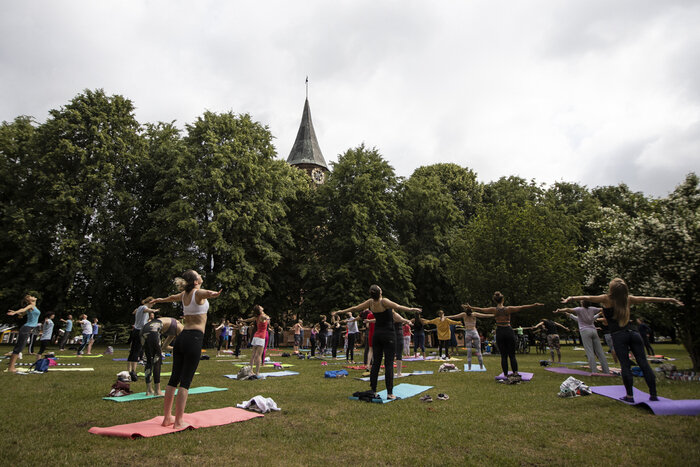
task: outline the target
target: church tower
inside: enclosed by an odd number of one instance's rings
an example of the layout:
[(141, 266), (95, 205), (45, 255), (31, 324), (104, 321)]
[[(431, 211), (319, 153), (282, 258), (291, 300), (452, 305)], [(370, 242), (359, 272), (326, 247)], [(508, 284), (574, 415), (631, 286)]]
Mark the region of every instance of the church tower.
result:
[(312, 122), (308, 96), (308, 77), (307, 79), (307, 94), (300, 125), (295, 142), (287, 160), (289, 164), (307, 172), (315, 184), (319, 185), (325, 182), (326, 173), (329, 171), (319, 145)]

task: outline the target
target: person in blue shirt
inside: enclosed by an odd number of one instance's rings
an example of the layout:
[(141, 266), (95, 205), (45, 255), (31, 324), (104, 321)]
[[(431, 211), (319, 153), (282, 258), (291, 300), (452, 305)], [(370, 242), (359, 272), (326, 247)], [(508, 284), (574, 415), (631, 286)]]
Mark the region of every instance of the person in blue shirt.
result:
[(27, 293), (22, 302), (23, 307), (18, 310), (9, 310), (7, 315), (12, 316), (18, 316), (27, 315), (25, 324), (20, 328), (19, 335), (11, 356), (8, 371), (13, 373), (17, 372), (15, 365), (19, 355), (22, 351), (29, 337), (37, 326), (40, 314), (39, 310), (36, 306), (37, 298)]
[(73, 328), (73, 324), (72, 315), (68, 314), (66, 320), (60, 319), (61, 322), (65, 323), (64, 333), (63, 334), (60, 341), (59, 348), (60, 351), (63, 351), (67, 342), (70, 338)]

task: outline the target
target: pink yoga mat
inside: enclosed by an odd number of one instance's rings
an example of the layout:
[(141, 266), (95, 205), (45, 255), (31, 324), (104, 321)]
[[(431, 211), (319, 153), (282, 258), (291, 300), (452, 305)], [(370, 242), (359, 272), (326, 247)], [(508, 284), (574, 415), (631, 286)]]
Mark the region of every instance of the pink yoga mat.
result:
[(586, 376), (601, 376), (605, 377), (616, 376), (612, 374), (594, 373), (588, 372), (581, 370), (562, 367), (548, 367), (544, 370), (560, 374), (566, 374)]
[[(521, 376), (522, 381), (529, 381), (533, 378), (533, 373), (523, 372), (518, 372)], [(503, 373), (502, 373), (495, 377), (496, 380), (505, 380), (506, 378)], [(512, 372), (508, 374), (511, 376)]]
[(639, 405), (647, 407), (656, 415), (700, 415), (700, 399), (684, 400), (673, 400), (661, 397), (658, 397), (659, 401), (650, 401), (648, 394), (636, 388), (633, 388), (634, 403), (619, 400), (627, 394), (623, 385), (614, 385), (612, 386), (594, 386), (590, 388), (593, 393), (614, 399), (629, 405)]
[(184, 419), (189, 426), (180, 430), (173, 429), (172, 426), (165, 427), (161, 426), (163, 420), (163, 416), (159, 416), (145, 421), (109, 427), (93, 427), (89, 429), (90, 433), (106, 436), (111, 436), (135, 439), (141, 437), (151, 437), (178, 432), (188, 429), (193, 429), (223, 425), (247, 420), (264, 416), (261, 414), (247, 411), (242, 409), (230, 407), (215, 409), (210, 409), (189, 414), (185, 414)]

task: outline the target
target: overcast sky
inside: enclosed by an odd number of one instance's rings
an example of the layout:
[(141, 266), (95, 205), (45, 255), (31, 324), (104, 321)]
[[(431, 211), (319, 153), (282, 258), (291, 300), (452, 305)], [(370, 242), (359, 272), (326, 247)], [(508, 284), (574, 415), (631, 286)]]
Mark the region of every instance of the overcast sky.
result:
[(45, 122), (50, 109), (59, 108), (83, 90), (102, 88), (109, 94), (120, 94), (134, 101), (139, 122), (176, 121), (182, 128), (206, 111), (247, 113), (271, 129), (279, 157), (286, 159), (296, 136), (305, 98), (305, 76), (310, 76), (309, 98), (316, 134), (327, 162), (336, 161), (339, 154), (362, 143), (377, 148), (401, 176), (409, 176), (419, 166), (450, 161), (473, 169), (483, 183), (513, 174), (540, 182), (573, 181), (590, 187), (622, 183), (650, 195), (665, 196), (691, 171), (700, 172), (700, 4), (697, 0), (467, 1), (229, 1), (82, 1), (1, 1), (0, 6), (0, 120), (8, 121), (24, 114)]

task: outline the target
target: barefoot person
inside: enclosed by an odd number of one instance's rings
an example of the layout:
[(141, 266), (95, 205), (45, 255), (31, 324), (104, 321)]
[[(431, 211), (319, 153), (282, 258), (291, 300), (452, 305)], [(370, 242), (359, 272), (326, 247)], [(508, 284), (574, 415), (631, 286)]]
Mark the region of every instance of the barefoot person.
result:
[(34, 329), (38, 327), (38, 323), (40, 312), (36, 306), (37, 298), (27, 293), (22, 301), (23, 308), (16, 310), (8, 310), (7, 315), (12, 316), (20, 316), (27, 315), (25, 324), (20, 328), (18, 337), (10, 358), (8, 371), (12, 373), (17, 373), (15, 365), (19, 355), (22, 351)]
[(484, 368), (482, 355), (481, 352), (481, 341), (476, 326), (476, 318), (491, 318), (491, 315), (474, 312), (466, 305), (462, 305), (462, 309), (466, 310), (456, 315), (447, 316), (450, 319), (462, 319), (465, 329), (465, 342), (468, 352), (468, 370), (471, 371), (472, 355), (472, 348), (476, 349), (476, 353), (479, 363), (480, 369)]
[(682, 302), (674, 298), (648, 297), (630, 295), (627, 285), (622, 278), (615, 278), (610, 282), (608, 293), (596, 296), (571, 296), (561, 300), (563, 304), (572, 301), (586, 300), (590, 302), (602, 304), (603, 314), (607, 321), (610, 329), (616, 354), (620, 362), (623, 382), (626, 390), (626, 395), (623, 400), (629, 402), (634, 402), (633, 393), (633, 377), (629, 352), (633, 354), (637, 364), (641, 368), (645, 380), (649, 388), (650, 400), (654, 401), (658, 400), (656, 388), (656, 378), (647, 360), (642, 339), (638, 332), (632, 329), (630, 319), (630, 306), (642, 303), (668, 303), (683, 307)]
[[(183, 418), (190, 386), (200, 360), (204, 334), (209, 306), (208, 299), (220, 296), (221, 290), (216, 292), (200, 288), (204, 280), (195, 270), (189, 270), (174, 281), (181, 292), (165, 298), (154, 299), (148, 303), (149, 306), (157, 303), (174, 302), (180, 301), (183, 305), (184, 321), (184, 328), (173, 344), (173, 361), (172, 374), (167, 386), (164, 401), (164, 415), (163, 426), (174, 425), (175, 430), (186, 427)], [(172, 416), (172, 407), (178, 385), (180, 386), (175, 403), (175, 417)]]
[(264, 308), (258, 304), (253, 307), (253, 317), (248, 320), (255, 320), (256, 330), (251, 341), (252, 347), (250, 364), (251, 370), (255, 364), (256, 369), (253, 373), (259, 377), (260, 367), (263, 361), (263, 353), (265, 346), (265, 342), (267, 333), (267, 329), (270, 318), (264, 312)]
[[(155, 314), (150, 314), (154, 317), (142, 328), (140, 337), (142, 346), (146, 360), (145, 365), (145, 379), (147, 386), (147, 395), (163, 395), (160, 389), (160, 378), (162, 362), (162, 347), (167, 348), (170, 344), (183, 330), (184, 326), (174, 318), (157, 318)], [(161, 334), (166, 337), (161, 348)]]
[(515, 335), (510, 323), (510, 314), (536, 307), (545, 306), (540, 303), (518, 306), (504, 306), (504, 296), (498, 291), (493, 294), (492, 300), (496, 306), (492, 307), (482, 308), (466, 305), (467, 308), (484, 314), (491, 315), (495, 318), (496, 324), (496, 343), (501, 354), (501, 364), (504, 377), (508, 377), (508, 361), (510, 361), (514, 376), (518, 376), (518, 366), (516, 358), (516, 342)]
[(402, 306), (382, 297), (382, 289), (377, 285), (372, 285), (369, 290), (370, 298), (362, 303), (338, 312), (340, 314), (351, 312), (359, 312), (368, 308), (372, 313), (375, 319), (365, 321), (375, 323), (375, 327), (372, 346), (373, 350), (373, 360), (370, 380), (372, 392), (376, 392), (378, 378), (383, 356), (385, 367), (385, 379), (388, 397), (390, 399), (395, 399), (393, 392), (393, 370), (395, 347), (395, 337), (394, 322), (406, 323), (410, 322), (397, 314), (395, 310), (407, 312), (419, 311), (419, 309)]

